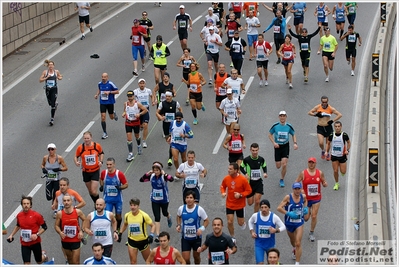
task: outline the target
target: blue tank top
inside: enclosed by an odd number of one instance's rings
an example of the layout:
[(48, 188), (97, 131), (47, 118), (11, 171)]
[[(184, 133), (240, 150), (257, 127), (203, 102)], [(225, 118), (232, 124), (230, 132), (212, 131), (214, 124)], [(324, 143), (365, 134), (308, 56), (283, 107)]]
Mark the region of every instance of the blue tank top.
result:
[(121, 186), (121, 183), (118, 176), (119, 174), (119, 170), (116, 170), (115, 175), (111, 178), (108, 174), (108, 170), (106, 170), (104, 182), (104, 200), (107, 204), (108, 203), (122, 202), (122, 192), (115, 187), (116, 186)]
[(152, 202), (157, 203), (169, 203), (169, 199), (168, 188), (166, 180), (165, 180), (163, 175), (162, 175), (158, 178), (156, 177), (154, 173), (153, 173), (150, 178), (152, 189), (150, 196)]
[(196, 233), (198, 229), (200, 226), (200, 220), (198, 214), (198, 205), (194, 205), (196, 206), (193, 212), (189, 213), (186, 209), (187, 205), (183, 205), (183, 209), (181, 217), (182, 219), (182, 234), (184, 239), (189, 240), (193, 240), (197, 239), (197, 237)]
[(316, 17), (317, 15), (318, 22), (324, 22), (325, 20), (325, 6), (324, 4), (321, 8), (318, 4), (317, 8), (317, 12)]
[(300, 199), (299, 203), (295, 203), (292, 197), (292, 194), (289, 195), (290, 200), (289, 205), (284, 207), (287, 212), (294, 211), (295, 213), (300, 215), (300, 219), (292, 219), (286, 215), (285, 216), (285, 224), (288, 225), (295, 226), (299, 226), (303, 224), (304, 223), (303, 216), (303, 197), (301, 193), (300, 198)]
[(336, 9), (335, 13), (336, 17), (336, 22), (345, 22), (345, 10), (344, 5), (342, 5), (342, 9), (338, 8), (338, 5), (336, 5)]
[(271, 234), (269, 231), (270, 226), (271, 227), (275, 228), (277, 226), (276, 225), (273, 221), (273, 217), (274, 213), (270, 211), (270, 215), (268, 220), (264, 222), (261, 218), (261, 212), (258, 212), (257, 216), (256, 229), (257, 238), (255, 240), (255, 245), (264, 247), (271, 248), (275, 246), (275, 234)]

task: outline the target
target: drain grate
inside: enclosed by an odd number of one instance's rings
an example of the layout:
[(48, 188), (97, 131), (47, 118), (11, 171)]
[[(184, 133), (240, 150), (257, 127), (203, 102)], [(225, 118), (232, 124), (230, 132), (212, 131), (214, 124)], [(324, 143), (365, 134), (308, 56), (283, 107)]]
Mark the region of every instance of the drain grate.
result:
[(15, 54), (18, 55), (24, 55), (30, 52), (31, 51), (16, 51)]

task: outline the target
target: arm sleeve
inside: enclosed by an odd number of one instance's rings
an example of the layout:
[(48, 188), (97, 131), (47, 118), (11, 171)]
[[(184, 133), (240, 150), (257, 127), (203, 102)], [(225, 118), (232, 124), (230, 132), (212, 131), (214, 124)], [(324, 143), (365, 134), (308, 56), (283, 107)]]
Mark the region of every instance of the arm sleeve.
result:
[(254, 213), (250, 218), (248, 221), (248, 224), (249, 230), (253, 230), (255, 226), (257, 219), (257, 213)]

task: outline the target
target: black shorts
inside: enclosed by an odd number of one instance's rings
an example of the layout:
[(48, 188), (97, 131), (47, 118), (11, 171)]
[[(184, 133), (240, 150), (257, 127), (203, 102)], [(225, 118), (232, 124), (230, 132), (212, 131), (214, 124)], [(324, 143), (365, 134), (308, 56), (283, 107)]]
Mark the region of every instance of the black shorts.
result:
[(181, 250), (182, 252), (187, 251), (192, 251), (190, 250), (197, 251), (198, 247), (201, 247), (202, 239), (201, 237), (196, 237), (198, 238), (193, 240), (189, 240), (182, 238), (181, 239)]
[(62, 245), (62, 248), (66, 250), (71, 250), (71, 251), (75, 250), (80, 249), (81, 243), (82, 242), (67, 242), (61, 241)]
[(147, 123), (149, 122), (150, 118), (150, 112), (148, 107), (148, 112), (140, 116), (140, 124)]
[(180, 41), (186, 39), (188, 39), (188, 31), (186, 30), (182, 31), (180, 31), (178, 32), (178, 36)]
[(202, 92), (200, 93), (194, 93), (190, 91), (189, 94), (189, 99), (195, 99), (196, 102), (202, 102), (202, 97), (203, 99)]
[(303, 24), (304, 20), (304, 16), (300, 16), (302, 17), (294, 18), (294, 24), (295, 26), (301, 24)]
[(29, 246), (25, 246), (21, 245), (21, 251), (23, 262), (31, 262), (31, 253), (33, 252), (34, 257), (36, 262), (42, 262), (42, 249), (40, 241), (39, 243), (34, 244)]
[(237, 161), (238, 160), (243, 160), (243, 153), (229, 153), (229, 155), (228, 159), (229, 163), (232, 163)]
[(239, 58), (241, 59), (232, 59), (232, 62), (235, 69), (237, 70), (239, 76), (240, 74), (241, 76), (241, 71), (243, 63), (243, 58)]
[(332, 56), (332, 53), (334, 52), (328, 52), (322, 51), (322, 57), (327, 57), (329, 61), (330, 60), (334, 60), (336, 58)]
[(257, 68), (261, 68), (263, 67), (265, 69), (269, 68), (268, 67), (268, 60), (264, 60), (266, 61), (256, 61)]
[(162, 71), (167, 70), (167, 65), (162, 65), (154, 64), (154, 68), (157, 68), (161, 70)]
[(214, 61), (214, 63), (218, 63), (219, 57), (219, 53), (214, 53), (216, 54), (210, 53), (206, 52), (208, 53), (206, 53), (207, 61)]
[(334, 22), (338, 25), (345, 24), (345, 21), (336, 21)]
[(285, 40), (283, 39), (278, 39), (274, 38), (275, 45), (276, 47), (276, 51), (277, 51), (279, 50), (281, 45), (283, 44)]
[(107, 245), (103, 246), (104, 252), (103, 251), (103, 256), (110, 257), (111, 257), (112, 252), (113, 248), (113, 245), (111, 244), (109, 245)]
[(282, 158), (289, 158), (289, 141), (288, 143), (281, 145), (279, 145), (279, 148), (274, 148), (274, 152), (275, 162), (280, 162)]
[(283, 59), (281, 62), (282, 65), (287, 66), (288, 66), (289, 63), (294, 63), (294, 59), (286, 60)]
[(108, 114), (113, 114), (114, 112), (114, 104), (100, 104), (100, 113), (106, 113), (107, 110), (108, 112)]
[(244, 208), (238, 209), (239, 210), (234, 210), (227, 208), (226, 209), (226, 213), (227, 215), (236, 213), (237, 218), (243, 218), (245, 217), (245, 213)]
[(131, 126), (125, 125), (125, 129), (126, 133), (133, 132), (136, 134), (139, 134), (140, 130), (140, 126)]
[(100, 173), (100, 169), (94, 172), (88, 172), (82, 171), (83, 179), (84, 182), (87, 183), (85, 182), (95, 181), (99, 181)]
[(138, 251), (143, 251), (147, 249), (149, 246), (148, 239), (147, 239), (140, 241), (135, 241), (129, 238), (128, 239), (128, 245), (133, 248), (140, 250)]
[(152, 37), (143, 37), (144, 41), (146, 42), (150, 42), (151, 38)]
[(89, 15), (85, 15), (87, 16), (79, 16), (79, 23), (91, 24), (89, 23), (90, 19)]
[(169, 132), (170, 124), (172, 122), (163, 122), (163, 132), (165, 136), (167, 136), (171, 133)]
[(185, 198), (186, 192), (191, 191), (195, 192), (196, 197), (195, 198), (195, 202), (198, 202), (199, 204), (200, 198), (200, 192), (198, 188), (183, 188), (182, 192), (183, 194), (183, 201), (185, 205), (186, 203)]
[(216, 102), (223, 102), (221, 101), (227, 97), (227, 95), (216, 95), (215, 103)]
[(328, 22), (322, 22), (321, 25), (325, 27), (328, 27)]
[(346, 58), (349, 59), (351, 55), (353, 57), (351, 58), (356, 58), (356, 51), (358, 50), (354, 49), (352, 50), (346, 49)]
[(309, 67), (310, 57), (310, 52), (308, 51), (302, 51), (301, 50), (300, 55), (302, 66), (307, 67)]
[(255, 193), (257, 193), (263, 195), (264, 193), (263, 186), (263, 182), (261, 177), (259, 180), (250, 180), (250, 185), (252, 189), (252, 193), (245, 198), (249, 198), (255, 195)]
[[(237, 18), (241, 18), (241, 12), (234, 12), (234, 13), (236, 17)], [(254, 15), (256, 15), (255, 13)]]
[(317, 125), (317, 134), (320, 134), (327, 138), (328, 137), (330, 136), (333, 131), (333, 129), (332, 125), (323, 126)]
[(334, 161), (338, 161), (340, 163), (345, 163), (347, 160), (347, 156), (345, 155), (341, 157), (332, 156), (331, 154), (331, 159), (332, 163)]

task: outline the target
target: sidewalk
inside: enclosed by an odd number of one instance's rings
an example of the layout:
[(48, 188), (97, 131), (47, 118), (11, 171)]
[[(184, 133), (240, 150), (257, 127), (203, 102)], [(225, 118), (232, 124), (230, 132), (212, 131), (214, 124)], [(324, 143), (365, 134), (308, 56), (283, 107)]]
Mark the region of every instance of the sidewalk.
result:
[[(21, 73), (26, 73), (33, 67), (39, 63), (44, 61), (47, 57), (61, 46), (59, 40), (64, 39), (66, 43), (81, 35), (80, 34), (78, 18), (78, 14), (77, 13), (58, 25), (54, 27), (47, 32), (28, 43), (18, 51), (9, 55), (3, 60), (2, 71), (3, 86), (2, 90), (8, 87), (15, 79), (20, 77)], [(90, 13), (90, 22), (93, 26), (95, 32), (96, 29), (96, 22), (97, 22), (113, 14), (117, 10), (124, 7), (128, 3), (105, 3), (96, 3), (91, 6)], [(40, 41), (45, 38), (55, 38), (54, 42), (42, 42)], [(85, 32), (88, 30), (85, 26)]]

